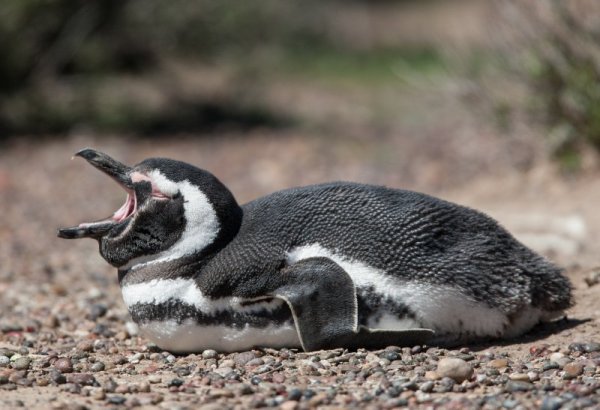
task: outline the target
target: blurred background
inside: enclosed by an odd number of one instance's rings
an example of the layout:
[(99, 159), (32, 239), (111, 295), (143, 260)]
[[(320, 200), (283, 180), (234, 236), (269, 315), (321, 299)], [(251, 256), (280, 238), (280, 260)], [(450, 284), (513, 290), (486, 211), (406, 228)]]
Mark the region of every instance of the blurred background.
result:
[(3, 0), (0, 4), (0, 207), (0, 284), (17, 278), (42, 277), (72, 285), (70, 273), (99, 272), (95, 281), (111, 269), (98, 257), (95, 243), (57, 241), (54, 228), (106, 216), (119, 207), (125, 195), (82, 161), (68, 161), (73, 152), (89, 145), (131, 165), (151, 155), (178, 158), (210, 170), (225, 182), (242, 203), (281, 188), (333, 180), (351, 180), (422, 191), (478, 208), (499, 219), (525, 243), (570, 268), (597, 264), (599, 183), (600, 113), (600, 3), (594, 0), (537, 1), (521, 0), (357, 0), (301, 1), (264, 0), (257, 3), (244, 0)]

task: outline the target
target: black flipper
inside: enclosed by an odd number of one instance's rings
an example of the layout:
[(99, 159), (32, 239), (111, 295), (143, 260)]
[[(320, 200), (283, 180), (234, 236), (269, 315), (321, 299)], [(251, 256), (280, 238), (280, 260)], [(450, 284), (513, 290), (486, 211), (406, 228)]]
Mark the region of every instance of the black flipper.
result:
[(341, 347), (356, 348), (381, 348), (391, 345), (409, 346), (424, 343), (434, 332), (427, 329), (411, 329), (399, 331), (383, 330), (371, 330), (358, 326), (358, 306), (354, 283), (346, 271), (332, 260), (324, 257), (316, 257), (302, 260), (281, 271), (283, 286), (277, 289), (273, 295), (286, 301), (291, 310), (303, 349), (309, 351)]

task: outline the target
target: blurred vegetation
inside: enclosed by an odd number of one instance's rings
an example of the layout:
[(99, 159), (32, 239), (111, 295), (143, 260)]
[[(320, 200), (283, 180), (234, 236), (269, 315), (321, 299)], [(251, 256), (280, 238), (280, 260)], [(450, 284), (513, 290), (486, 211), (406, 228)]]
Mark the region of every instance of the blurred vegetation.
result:
[[(102, 131), (171, 132), (179, 130), (191, 131), (225, 125), (248, 127), (259, 125), (282, 125), (290, 121), (285, 113), (266, 108), (256, 96), (256, 80), (275, 69), (317, 78), (370, 82), (380, 82), (393, 77), (406, 67), (427, 70), (439, 64), (439, 55), (430, 50), (360, 49), (334, 38), (329, 31), (328, 19), (335, 8), (344, 6), (335, 2), (265, 0), (258, 4), (241, 0), (173, 0), (168, 2), (153, 0), (4, 0), (0, 5), (0, 50), (3, 60), (0, 70), (0, 134), (53, 133), (67, 132), (74, 127), (89, 127)], [(228, 91), (219, 93), (192, 93), (173, 67), (182, 62), (190, 66), (226, 63), (240, 73)]]
[(550, 128), (548, 139), (553, 154), (565, 169), (574, 170), (580, 167), (583, 153), (590, 146), (600, 151), (600, 25), (597, 21), (600, 17), (600, 1), (561, 1), (531, 2), (527, 0), (511, 0), (507, 4), (506, 16), (513, 31), (519, 31), (519, 42), (522, 53), (518, 54), (521, 70), (532, 90), (533, 110)]

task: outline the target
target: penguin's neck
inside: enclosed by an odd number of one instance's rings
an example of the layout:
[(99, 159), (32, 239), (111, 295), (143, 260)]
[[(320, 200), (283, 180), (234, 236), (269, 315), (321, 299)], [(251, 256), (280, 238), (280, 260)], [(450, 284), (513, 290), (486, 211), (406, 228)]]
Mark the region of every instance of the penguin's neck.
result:
[(232, 241), (237, 234), (242, 223), (243, 211), (236, 203), (226, 214), (221, 214), (217, 226), (218, 230), (209, 236), (213, 239), (207, 244), (206, 234), (200, 234), (195, 242), (193, 237), (185, 237), (184, 240), (191, 244), (185, 253), (164, 251), (156, 255), (150, 255), (145, 258), (137, 258), (124, 266), (118, 268), (118, 278), (121, 285), (143, 282), (156, 279), (190, 278), (200, 273), (209, 261)]

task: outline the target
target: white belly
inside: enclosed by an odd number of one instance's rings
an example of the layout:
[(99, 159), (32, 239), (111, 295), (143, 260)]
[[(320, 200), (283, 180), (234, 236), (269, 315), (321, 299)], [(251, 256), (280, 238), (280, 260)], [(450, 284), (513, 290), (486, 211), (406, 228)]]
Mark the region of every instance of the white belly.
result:
[(224, 326), (215, 325), (207, 326), (200, 326), (190, 319), (179, 324), (175, 321), (151, 322), (139, 324), (141, 332), (163, 349), (172, 352), (184, 353), (189, 352), (197, 352), (207, 349), (212, 349), (223, 352), (241, 351), (248, 350), (254, 347), (291, 348), (300, 347), (300, 342), (295, 327), (292, 322), (281, 325), (270, 325), (265, 328), (252, 327), (247, 325), (240, 329)]
[[(264, 326), (251, 326), (247, 324), (229, 325), (216, 322), (209, 325), (197, 323), (195, 319), (150, 321), (142, 320), (137, 322), (141, 332), (161, 348), (173, 352), (195, 352), (210, 349), (224, 352), (246, 350), (256, 347), (300, 347), (299, 337), (290, 315), (290, 321), (283, 323), (275, 323)], [(176, 301), (192, 307), (202, 314), (208, 316), (215, 316), (224, 312), (235, 312), (242, 315), (268, 317), (269, 313), (281, 308), (286, 303), (280, 299), (258, 300), (254, 303), (237, 297), (224, 297), (215, 299), (205, 296), (191, 279), (176, 278), (178, 279), (156, 279), (146, 282), (122, 286), (122, 295), (125, 303), (131, 312), (137, 304), (149, 304), (156, 305), (170, 301)]]

